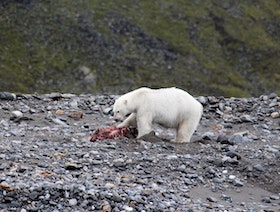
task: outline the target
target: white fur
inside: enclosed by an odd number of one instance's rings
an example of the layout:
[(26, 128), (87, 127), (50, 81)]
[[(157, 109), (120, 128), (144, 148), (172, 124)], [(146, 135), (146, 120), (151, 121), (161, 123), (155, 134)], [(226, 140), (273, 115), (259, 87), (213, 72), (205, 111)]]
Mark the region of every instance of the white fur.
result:
[(202, 105), (193, 97), (188, 93), (180, 89), (172, 87), (172, 88), (153, 89), (147, 88), (140, 88), (125, 94), (116, 100), (113, 109), (114, 115), (117, 120), (122, 120), (123, 122), (116, 127), (128, 127), (130, 126), (138, 128), (138, 138), (152, 131), (152, 124), (156, 123), (168, 128), (175, 128), (177, 133), (176, 142), (189, 142), (200, 121), (202, 115), (203, 109)]

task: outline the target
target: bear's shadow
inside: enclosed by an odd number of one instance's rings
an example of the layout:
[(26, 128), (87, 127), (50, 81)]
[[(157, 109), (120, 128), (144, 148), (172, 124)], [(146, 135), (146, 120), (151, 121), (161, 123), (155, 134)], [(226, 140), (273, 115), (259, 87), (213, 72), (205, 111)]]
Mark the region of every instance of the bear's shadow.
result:
[(181, 145), (194, 145), (205, 144), (209, 143), (209, 141), (202, 139), (198, 137), (193, 138), (191, 141), (192, 142), (178, 143), (173, 141), (175, 140), (171, 140), (167, 138), (160, 137), (156, 135), (155, 131), (153, 131), (139, 138), (139, 140), (143, 140), (147, 142), (156, 143), (165, 142), (176, 145), (180, 146)]

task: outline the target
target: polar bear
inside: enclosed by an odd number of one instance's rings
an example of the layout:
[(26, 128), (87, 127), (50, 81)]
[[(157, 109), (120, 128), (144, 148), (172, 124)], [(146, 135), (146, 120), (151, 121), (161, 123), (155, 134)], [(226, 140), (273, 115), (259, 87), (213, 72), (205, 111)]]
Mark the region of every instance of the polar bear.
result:
[(151, 125), (155, 123), (167, 128), (175, 128), (177, 133), (175, 141), (179, 143), (190, 142), (191, 137), (198, 125), (203, 112), (203, 106), (193, 97), (185, 91), (174, 87), (170, 88), (152, 89), (146, 87), (142, 87), (123, 95), (114, 102), (113, 111), (115, 120), (123, 122), (116, 126), (119, 128), (124, 127), (137, 127), (138, 131), (137, 139), (153, 131)]

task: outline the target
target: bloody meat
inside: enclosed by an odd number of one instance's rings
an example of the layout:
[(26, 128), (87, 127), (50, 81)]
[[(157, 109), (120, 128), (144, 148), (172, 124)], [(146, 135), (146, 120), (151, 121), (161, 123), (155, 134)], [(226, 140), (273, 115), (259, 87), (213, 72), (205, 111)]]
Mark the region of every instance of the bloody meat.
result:
[(118, 128), (115, 126), (110, 126), (105, 128), (101, 128), (97, 129), (92, 135), (91, 134), (90, 141), (93, 142), (97, 140), (112, 139), (113, 139), (117, 140), (125, 137), (130, 138), (135, 138), (137, 134), (137, 130), (134, 128), (128, 128), (124, 127), (122, 128)]

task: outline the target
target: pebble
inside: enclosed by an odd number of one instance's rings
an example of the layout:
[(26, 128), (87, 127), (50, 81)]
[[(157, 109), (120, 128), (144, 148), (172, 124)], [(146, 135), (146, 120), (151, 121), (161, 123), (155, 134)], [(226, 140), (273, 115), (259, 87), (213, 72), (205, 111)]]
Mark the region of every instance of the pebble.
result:
[(233, 145), (233, 143), (229, 141), (229, 137), (224, 135), (219, 135), (217, 138), (217, 142), (221, 143), (222, 144), (228, 144)]
[[(49, 95), (27, 95), (23, 98), (19, 96), (11, 101), (0, 101), (1, 114), (0, 123), (0, 161), (0, 210), (23, 211), (151, 211), (260, 211), (264, 208), (276, 211), (279, 201), (279, 194), (269, 193), (257, 199), (253, 193), (250, 200), (244, 199), (242, 203), (236, 201), (234, 194), (238, 192), (242, 195), (249, 185), (248, 180), (256, 181), (256, 190), (259, 182), (264, 184), (280, 171), (278, 166), (279, 154), (279, 121), (270, 114), (278, 112), (279, 98), (268, 95), (260, 98), (247, 98), (199, 97), (198, 99), (204, 106), (204, 113), (194, 137), (194, 142), (187, 144), (175, 144), (159, 139), (155, 142), (130, 139), (114, 140), (101, 140), (97, 142), (89, 142), (87, 137), (98, 127), (108, 126), (114, 123), (112, 119), (112, 106), (116, 96), (70, 95), (55, 93)], [(29, 116), (33, 121), (23, 119), (19, 122), (11, 121), (10, 116), (13, 111), (18, 111), (22, 113), (22, 117)], [(209, 192), (198, 192), (197, 196), (192, 196), (192, 191), (201, 186)], [(80, 112), (84, 115), (78, 118), (69, 115)], [(162, 130), (158, 135), (164, 134), (166, 130)], [(167, 135), (174, 136), (173, 132)]]
[(6, 92), (0, 92), (0, 99), (5, 100), (16, 100), (16, 95), (14, 93)]
[(127, 206), (129, 205), (124, 205), (123, 207), (123, 211), (124, 210), (128, 212), (130, 212), (134, 210), (133, 207)]
[(111, 212), (112, 210), (111, 206), (107, 201), (105, 202), (101, 205), (101, 207), (103, 212)]
[(232, 198), (229, 196), (225, 194), (222, 194), (221, 197), (221, 199), (225, 201), (232, 202)]
[(271, 203), (271, 199), (267, 197), (265, 198), (264, 199), (263, 197), (262, 202), (267, 203)]
[(238, 134), (237, 134), (235, 135), (234, 135), (229, 138), (229, 142), (232, 144), (239, 144), (243, 142), (244, 141), (244, 137), (242, 135)]
[(68, 124), (60, 119), (56, 118), (52, 118), (52, 121), (55, 123), (64, 127), (69, 127)]
[(249, 115), (242, 115), (240, 118), (242, 122), (249, 122), (253, 123), (254, 122), (252, 117)]
[(83, 118), (84, 115), (83, 112), (74, 112), (72, 113), (71, 113), (67, 116), (74, 119), (79, 119)]
[(69, 205), (72, 206), (78, 205), (77, 204), (78, 201), (75, 199), (70, 199), (69, 201)]
[(280, 151), (278, 149), (268, 145), (266, 145), (264, 146), (266, 151), (273, 153), (277, 153)]
[(235, 180), (236, 178), (237, 177), (233, 175), (229, 175), (228, 179), (229, 177), (229, 180)]
[(66, 163), (65, 164), (65, 169), (68, 170), (76, 170), (81, 168), (82, 167), (77, 164), (72, 162), (68, 162)]
[(62, 94), (57, 92), (54, 92), (46, 95), (47, 97), (52, 99), (53, 100), (58, 100), (62, 98), (63, 98)]
[(211, 202), (217, 202), (218, 200), (214, 197), (207, 197), (207, 200)]
[(263, 172), (265, 171), (264, 167), (260, 164), (257, 164), (253, 166), (254, 169), (258, 171)]
[(244, 183), (237, 179), (234, 179), (233, 182), (232, 182), (234, 186), (238, 187), (242, 187), (244, 184)]
[(240, 160), (242, 158), (241, 155), (236, 152), (232, 151), (229, 151), (225, 154), (228, 156), (232, 158), (234, 158), (234, 157), (238, 160)]
[(12, 111), (11, 113), (11, 117), (12, 119), (16, 118), (20, 118), (23, 117), (23, 113), (22, 112), (17, 110), (18, 111)]
[(56, 110), (55, 114), (58, 115), (62, 115), (66, 112), (63, 110), (59, 109), (57, 110)]
[(112, 112), (112, 108), (111, 107), (107, 107), (109, 108), (105, 108), (103, 111), (103, 114), (108, 115)]
[(206, 105), (208, 101), (207, 97), (201, 96), (200, 95), (197, 99), (202, 105)]
[(177, 159), (179, 157), (176, 155), (168, 155), (167, 154), (166, 159), (169, 160)]
[(274, 118), (279, 118), (280, 117), (280, 113), (278, 112), (273, 112), (272, 114), (271, 112), (271, 117)]
[(268, 98), (271, 99), (273, 99), (277, 97), (278, 95), (276, 93), (273, 93), (269, 94)]
[(214, 140), (215, 136), (216, 135), (212, 132), (205, 132), (202, 136), (203, 139), (208, 140)]
[(280, 196), (278, 195), (271, 195), (269, 198), (272, 200), (279, 200), (280, 198)]

